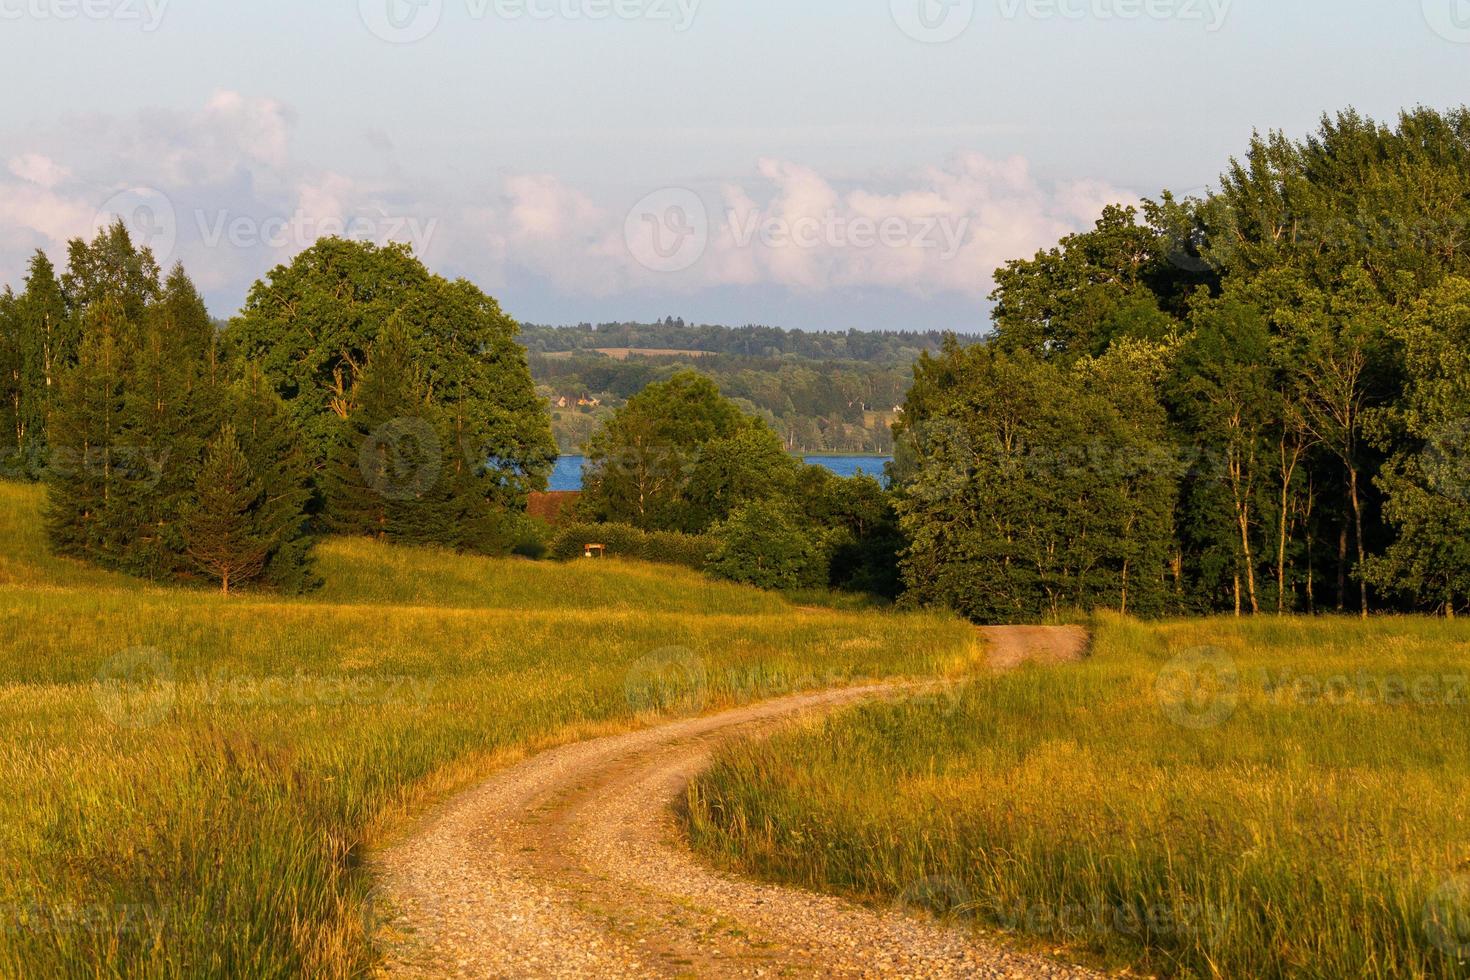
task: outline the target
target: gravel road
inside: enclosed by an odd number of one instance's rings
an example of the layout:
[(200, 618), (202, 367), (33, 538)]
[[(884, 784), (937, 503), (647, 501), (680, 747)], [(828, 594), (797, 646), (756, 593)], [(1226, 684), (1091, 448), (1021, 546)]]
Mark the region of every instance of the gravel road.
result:
[[(386, 975), (420, 977), (595, 977), (599, 978), (797, 976), (866, 977), (1090, 977), (1089, 971), (1006, 949), (979, 934), (895, 909), (877, 910), (805, 891), (756, 883), (705, 868), (680, 843), (669, 806), (725, 740), (774, 728), (799, 716), (865, 700), (913, 693), (899, 684), (805, 694), (551, 750), (509, 768), (430, 814), (410, 836), (377, 857), (382, 907), (393, 910), (381, 933), (388, 947)], [(1086, 649), (1085, 633), (1022, 628), (990, 632), (990, 657), (1001, 670), (1030, 657), (1052, 662), (1077, 658)]]

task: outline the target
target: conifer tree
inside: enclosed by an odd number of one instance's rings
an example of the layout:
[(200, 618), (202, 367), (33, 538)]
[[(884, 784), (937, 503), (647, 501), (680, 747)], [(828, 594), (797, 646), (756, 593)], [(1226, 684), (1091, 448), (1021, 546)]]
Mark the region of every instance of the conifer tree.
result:
[(208, 378), (211, 325), (202, 301), (182, 268), (174, 268), (158, 302), (146, 309), (130, 361), (125, 387), (123, 463), (130, 478), (121, 487), (113, 521), (127, 528), (129, 543), (123, 561), (124, 570), (156, 579), (180, 572), (186, 567), (178, 520), (193, 496), (195, 472), (207, 441), (218, 426), (218, 396)]
[(104, 299), (89, 309), (77, 363), (58, 378), (59, 391), (51, 418), (47, 475), (49, 494), (48, 527), (54, 551), (111, 565), (118, 561), (124, 536), (113, 521), (112, 507), (122, 475), (118, 468), (118, 452), (124, 406), (125, 357), (119, 334), (126, 323), (122, 303)]
[(258, 510), (262, 491), (241, 448), (233, 426), (227, 423), (209, 444), (195, 482), (197, 499), (184, 517), (183, 536), (187, 556), (198, 568), (218, 580), (223, 593), (259, 577), (264, 571), (271, 551), (271, 535), (260, 527)]
[(26, 428), (21, 345), (16, 299), (8, 286), (0, 296), (0, 475), (14, 477), (23, 473), (23, 455), (26, 436)]
[(261, 492), (256, 514), (257, 525), (271, 544), (262, 577), (269, 586), (288, 592), (304, 592), (321, 584), (313, 572), (310, 556), (313, 540), (309, 533), (307, 511), (313, 499), (313, 472), (303, 439), (288, 410), (258, 366), (249, 363), (229, 391), (228, 410), (241, 449), (259, 483)]

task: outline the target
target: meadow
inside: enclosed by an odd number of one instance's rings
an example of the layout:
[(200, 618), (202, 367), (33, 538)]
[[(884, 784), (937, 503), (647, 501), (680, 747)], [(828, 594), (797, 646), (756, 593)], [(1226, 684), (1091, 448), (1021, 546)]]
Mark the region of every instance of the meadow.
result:
[(692, 571), (615, 561), (556, 564), (474, 558), (359, 540), (332, 540), (318, 546), (324, 590), (300, 599), (151, 586), (47, 555), (41, 529), (42, 491), (0, 482), (0, 784), (0, 976), (359, 976), (372, 971), (379, 918), (369, 854), (432, 802), (543, 746), (783, 693), (881, 677), (968, 674), (983, 656), (969, 628), (953, 618), (795, 605), (777, 596), (705, 579)]
[(975, 679), (954, 700), (867, 705), (797, 727), (770, 740), (732, 745), (691, 788), (685, 820), (694, 844), (718, 863), (768, 878), (919, 908), (1115, 966), (1196, 977), (1464, 977), (1470, 968), (1470, 624), (1420, 619), (1271, 619), (1141, 624), (1115, 619), (1096, 621), (1094, 654), (1083, 665)]

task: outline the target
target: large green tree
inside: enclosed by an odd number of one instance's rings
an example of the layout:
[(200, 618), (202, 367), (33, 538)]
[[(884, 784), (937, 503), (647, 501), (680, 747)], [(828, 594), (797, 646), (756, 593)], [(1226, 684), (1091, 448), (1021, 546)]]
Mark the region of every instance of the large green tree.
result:
[(749, 500), (791, 495), (799, 463), (785, 453), (779, 440), (760, 419), (746, 414), (705, 377), (689, 370), (650, 386), (630, 399), (589, 441), (582, 507), (598, 520), (627, 523), (648, 530), (670, 530), (699, 534)]
[(319, 466), (330, 457), (343, 420), (352, 412), (354, 393), (371, 349), (391, 320), (401, 327), (406, 355), (420, 376), (424, 389), (449, 426), (448, 443), (461, 461), (455, 471), (467, 469), (487, 497), (507, 507), (520, 506), (529, 491), (543, 488), (556, 454), (545, 409), (534, 390), (523, 349), (516, 344), (517, 325), (485, 294), (464, 280), (452, 282), (430, 273), (405, 245), (378, 246), (335, 238), (323, 239), (254, 285), (241, 312), (227, 331), (227, 348), (237, 358), (257, 363), (284, 400)]

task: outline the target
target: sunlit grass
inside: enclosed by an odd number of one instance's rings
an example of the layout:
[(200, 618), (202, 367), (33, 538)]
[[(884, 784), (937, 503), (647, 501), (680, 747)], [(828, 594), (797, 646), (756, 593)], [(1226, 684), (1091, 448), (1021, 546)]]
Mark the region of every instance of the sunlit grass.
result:
[(1259, 620), (1142, 625), (1115, 620), (1101, 623), (1093, 658), (1086, 665), (976, 681), (957, 699), (858, 708), (763, 742), (732, 747), (691, 791), (690, 828), (697, 845), (731, 867), (877, 900), (915, 903), (1109, 959), (1180, 975), (1243, 977), (1466, 976), (1470, 943), (1470, 625), (1413, 620)]
[(769, 594), (715, 582), (679, 569), (613, 562), (558, 565), (471, 558), (360, 541), (332, 541), (319, 549), (324, 591), (306, 599), (260, 595), (225, 599), (211, 592), (148, 586), (45, 554), (39, 490), (0, 483), (0, 784), (0, 976), (218, 976), (361, 975), (372, 967), (372, 880), (362, 863), (369, 848), (397, 831), (406, 815), (534, 747), (649, 720), (651, 708), (687, 713), (847, 680), (965, 671), (979, 654), (970, 630), (951, 618), (797, 607)]

